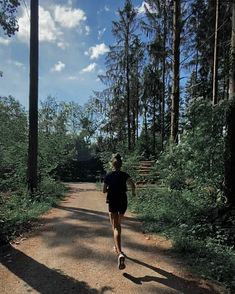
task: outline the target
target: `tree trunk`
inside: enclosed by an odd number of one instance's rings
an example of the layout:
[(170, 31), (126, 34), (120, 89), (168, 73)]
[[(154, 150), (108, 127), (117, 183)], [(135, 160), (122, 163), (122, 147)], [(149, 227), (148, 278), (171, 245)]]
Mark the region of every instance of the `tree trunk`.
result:
[(235, 104), (234, 99), (230, 106), (227, 116), (227, 133), (225, 149), (225, 194), (229, 205), (231, 206), (235, 206)]
[(139, 80), (138, 78), (137, 86), (137, 90), (136, 105), (136, 138), (137, 142), (138, 140), (139, 135), (138, 134), (139, 123), (138, 119), (139, 121)]
[(37, 168), (38, 142), (38, 67), (39, 57), (38, 34), (38, 0), (31, 0), (30, 7), (31, 14), (30, 21), (30, 75), (29, 98), (29, 135), (28, 158), (28, 186), (29, 190), (33, 193), (37, 188)]
[(144, 111), (144, 121), (145, 137), (145, 152), (147, 155), (148, 157), (149, 155), (149, 147), (148, 132), (148, 128), (147, 115), (148, 109), (147, 111), (147, 107), (145, 104)]
[(130, 110), (130, 87), (129, 64), (129, 40), (128, 42), (129, 33), (127, 33), (127, 36), (125, 44), (126, 48), (126, 84), (126, 88), (127, 106), (127, 119), (128, 137), (128, 149), (130, 152), (131, 148), (131, 127)]
[(153, 96), (154, 94), (153, 101), (153, 154), (155, 157), (156, 147), (156, 93), (157, 92), (153, 91)]
[(215, 27), (215, 31), (214, 48), (214, 52), (213, 71), (213, 86), (212, 97), (213, 105), (216, 105), (218, 101), (218, 96), (217, 98), (218, 92), (217, 94), (218, 90), (218, 30), (219, 12), (219, 0), (216, 0), (216, 8)]
[(173, 52), (174, 56), (173, 67), (173, 80), (172, 95), (171, 116), (171, 143), (176, 143), (178, 142), (178, 138), (179, 116), (179, 88), (180, 74), (179, 70), (180, 60), (180, 42), (181, 24), (180, 20), (181, 8), (181, 4), (180, 0), (174, 0), (174, 6), (173, 27)]
[(229, 206), (235, 206), (235, 1), (233, 0), (231, 4), (232, 12), (232, 25), (231, 48), (231, 56), (229, 88), (229, 94), (230, 104), (229, 109), (227, 115), (227, 133), (225, 149), (225, 193)]
[(235, 91), (235, 0), (232, 0), (231, 8), (232, 10), (232, 27), (231, 44), (231, 56), (230, 60), (231, 60), (230, 70), (229, 87), (229, 99), (234, 99)]
[(133, 92), (132, 103), (132, 146), (134, 150), (135, 146), (136, 132), (136, 117), (135, 102), (136, 96), (135, 91), (136, 93), (135, 89), (136, 90), (135, 88)]
[(164, 147), (165, 131), (165, 84), (166, 66), (166, 28), (166, 5), (164, 1), (164, 23), (163, 42), (163, 49), (164, 53), (163, 61), (162, 84), (162, 105), (161, 112), (162, 110), (161, 121), (161, 147), (162, 151)]

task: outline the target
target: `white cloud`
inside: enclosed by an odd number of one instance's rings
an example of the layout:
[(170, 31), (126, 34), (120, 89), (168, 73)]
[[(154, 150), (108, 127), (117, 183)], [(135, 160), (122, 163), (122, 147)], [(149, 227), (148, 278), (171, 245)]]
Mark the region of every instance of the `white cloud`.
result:
[(100, 40), (104, 34), (106, 30), (106, 28), (102, 28), (104, 29), (98, 30), (98, 40)]
[(85, 27), (85, 34), (88, 35), (89, 35), (90, 31), (90, 28), (87, 24)]
[(105, 11), (105, 12), (109, 12), (110, 10), (110, 9), (106, 4), (104, 7), (97, 11), (97, 14), (100, 14)]
[(23, 63), (19, 62), (20, 61), (9, 60), (8, 63), (13, 65), (19, 68), (24, 68), (25, 67)]
[(73, 76), (68, 76), (67, 79), (70, 80), (79, 80), (79, 77), (75, 75), (71, 75)]
[(51, 70), (53, 72), (58, 72), (62, 71), (65, 67), (65, 64), (60, 61), (58, 61), (53, 67)]
[(96, 68), (97, 64), (95, 63), (93, 63), (89, 65), (81, 70), (80, 73), (94, 72)]
[(49, 11), (44, 10), (42, 7), (39, 7), (39, 19), (40, 23), (39, 36), (40, 41), (54, 41), (58, 39), (58, 37), (62, 35), (62, 32), (57, 28), (55, 23)]
[(88, 51), (85, 52), (85, 55), (89, 55), (90, 57), (90, 59), (96, 59), (101, 55), (105, 54), (105, 53), (109, 52), (109, 47), (107, 46), (103, 43), (102, 44), (98, 44), (94, 46), (89, 48)]
[[(39, 6), (39, 40), (41, 41), (50, 42), (54, 42), (59, 39), (59, 37), (63, 34), (59, 28), (56, 25), (52, 17), (51, 13), (43, 8), (43, 7)], [(29, 42), (30, 26), (28, 15), (26, 9), (25, 10), (24, 8), (22, 17), (20, 17), (18, 22), (19, 24), (19, 31), (17, 35), (19, 39), (20, 40), (24, 42)]]
[(27, 42), (29, 41), (30, 28), (30, 24), (28, 16), (26, 9), (23, 9), (23, 15), (19, 18), (18, 22), (19, 26), (19, 30), (17, 34), (17, 38), (18, 37), (20, 41)]
[(86, 16), (84, 11), (80, 9), (72, 9), (71, 7), (56, 5), (54, 8), (54, 15), (55, 21), (59, 23), (62, 27), (69, 28), (74, 28), (79, 26), (81, 22), (86, 20)]
[(6, 45), (6, 46), (10, 44), (11, 40), (8, 38), (9, 39), (0, 37), (0, 44), (2, 45)]
[(138, 14), (142, 14), (146, 12), (145, 6), (147, 8), (150, 13), (157, 13), (157, 10), (152, 8), (151, 7), (149, 4), (144, 1), (143, 1), (140, 7), (137, 7), (137, 10)]
[(39, 7), (39, 23), (40, 21), (39, 37), (40, 41), (54, 41), (58, 39), (58, 37), (62, 35), (63, 34), (56, 25), (49, 11), (44, 10), (42, 7)]
[[(90, 27), (81, 23), (87, 19), (84, 11), (80, 9), (74, 9), (70, 7), (72, 5), (72, 1), (68, 1), (68, 6), (55, 5), (50, 7), (50, 11), (46, 9), (39, 5), (39, 42), (47, 42), (56, 43), (58, 47), (62, 49), (66, 49), (69, 45), (64, 39), (64, 34), (62, 30), (64, 28), (78, 28), (79, 33), (83, 33), (88, 36), (90, 32)], [(22, 7), (22, 15), (19, 19), (19, 31), (17, 34), (17, 36), (20, 41), (28, 43), (30, 35), (30, 24), (28, 15), (26, 9)], [(3, 42), (0, 38), (0, 44)]]
[(64, 50), (69, 47), (69, 43), (63, 41), (59, 41), (57, 44), (58, 47)]

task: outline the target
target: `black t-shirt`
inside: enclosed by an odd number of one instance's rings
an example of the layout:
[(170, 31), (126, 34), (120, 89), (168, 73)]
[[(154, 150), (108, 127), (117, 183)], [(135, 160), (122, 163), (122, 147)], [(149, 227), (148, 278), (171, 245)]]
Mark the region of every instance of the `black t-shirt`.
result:
[(129, 174), (125, 173), (127, 172), (119, 171), (113, 171), (109, 173), (108, 173), (105, 178), (104, 181), (105, 185), (106, 183), (108, 187), (107, 200), (107, 202), (112, 201), (116, 201), (119, 199), (126, 199), (126, 195), (127, 187), (126, 182), (128, 178), (130, 178)]

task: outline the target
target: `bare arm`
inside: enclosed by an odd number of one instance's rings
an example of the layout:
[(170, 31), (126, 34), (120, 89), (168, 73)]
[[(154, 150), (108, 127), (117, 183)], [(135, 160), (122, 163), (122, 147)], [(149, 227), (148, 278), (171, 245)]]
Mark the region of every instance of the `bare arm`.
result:
[(135, 185), (134, 181), (130, 178), (127, 179), (127, 183), (131, 188), (133, 197), (134, 195), (135, 197)]
[(103, 186), (103, 193), (106, 193), (108, 191), (108, 187), (106, 183), (104, 183)]

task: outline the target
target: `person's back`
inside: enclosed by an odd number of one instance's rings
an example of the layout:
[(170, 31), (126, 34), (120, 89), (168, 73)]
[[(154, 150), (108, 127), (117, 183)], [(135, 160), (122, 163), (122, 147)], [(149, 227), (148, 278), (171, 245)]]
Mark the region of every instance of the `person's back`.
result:
[(115, 154), (112, 159), (112, 163), (113, 171), (107, 174), (104, 180), (103, 191), (105, 194), (107, 191), (107, 196), (106, 201), (108, 204), (109, 215), (113, 230), (115, 247), (114, 245), (115, 251), (118, 255), (118, 265), (119, 269), (125, 269), (125, 256), (121, 249), (121, 220), (125, 213), (127, 208), (127, 184), (131, 185), (132, 193), (135, 196), (135, 185), (129, 175), (125, 172), (121, 171), (122, 161), (120, 154)]
[(121, 199), (126, 198), (127, 185), (126, 184), (127, 180), (129, 177), (130, 176), (126, 173), (120, 170), (116, 170), (107, 174), (106, 177), (105, 181), (108, 186), (107, 201), (108, 202), (109, 200), (112, 201), (116, 200), (116, 202), (119, 202)]

